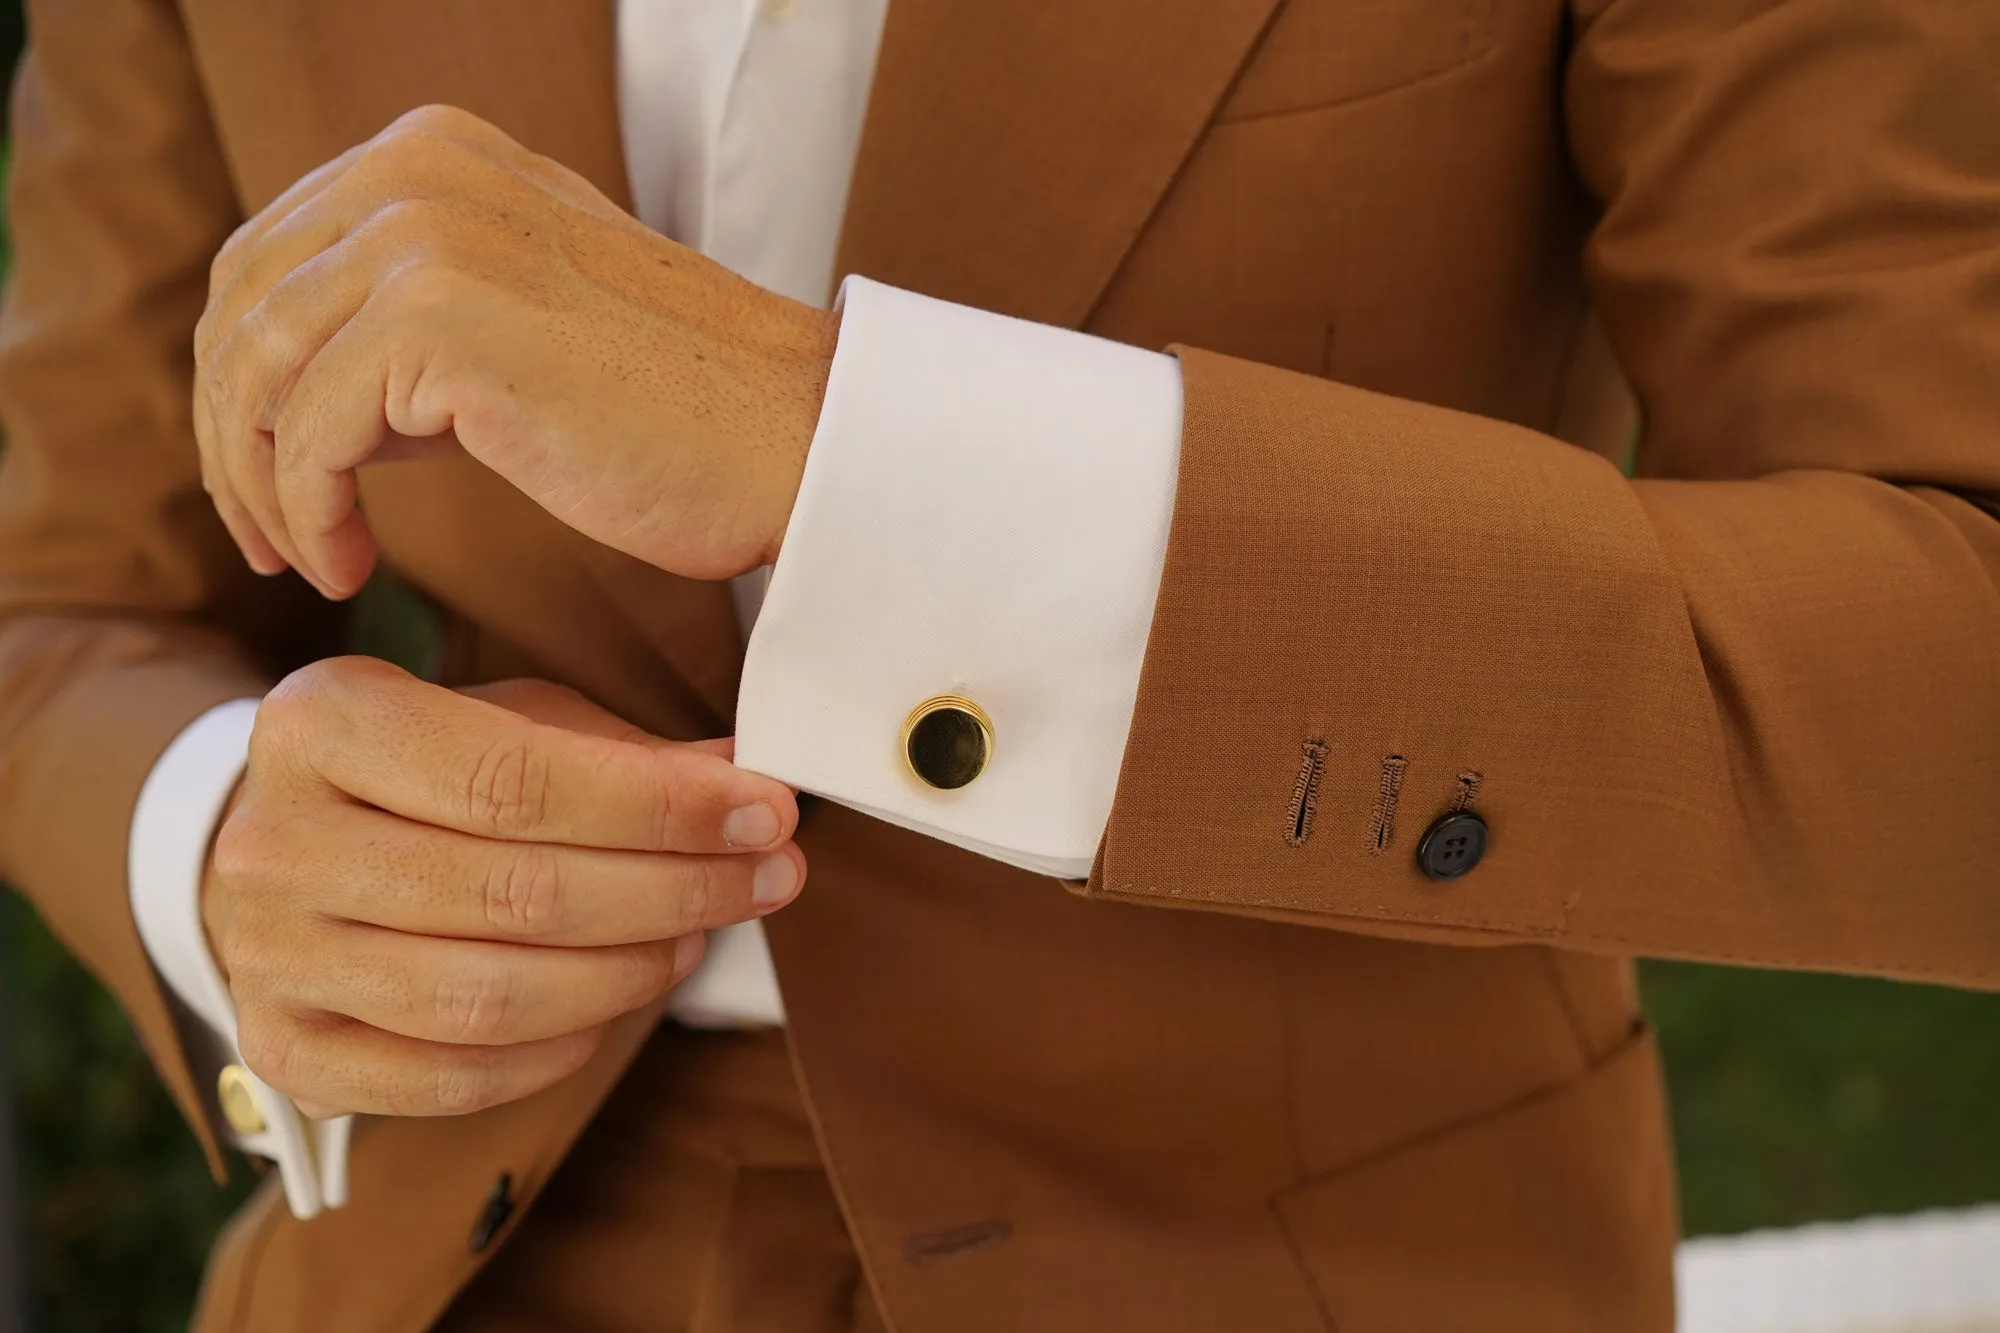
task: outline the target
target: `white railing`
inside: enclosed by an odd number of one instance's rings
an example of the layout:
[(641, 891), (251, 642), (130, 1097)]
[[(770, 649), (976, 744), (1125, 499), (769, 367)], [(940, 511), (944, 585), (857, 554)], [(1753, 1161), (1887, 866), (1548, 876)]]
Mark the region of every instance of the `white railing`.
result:
[(1682, 1246), (1678, 1264), (1682, 1333), (2000, 1333), (2000, 1205), (1957, 1212), (1937, 1212), (1689, 1241)]

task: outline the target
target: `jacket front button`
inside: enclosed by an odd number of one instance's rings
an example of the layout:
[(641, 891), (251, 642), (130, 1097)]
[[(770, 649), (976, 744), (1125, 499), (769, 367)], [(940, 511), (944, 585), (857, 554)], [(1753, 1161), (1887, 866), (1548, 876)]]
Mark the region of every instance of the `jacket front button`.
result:
[(984, 773), (993, 752), (993, 728), (989, 717), (977, 703), (959, 695), (940, 695), (922, 702), (905, 721), (902, 738), (905, 762), (918, 779), (932, 788), (948, 790), (964, 787)]
[(1461, 877), (1470, 872), (1481, 860), (1488, 845), (1489, 831), (1484, 819), (1470, 811), (1448, 813), (1433, 823), (1418, 843), (1417, 856), (1420, 870), (1433, 881), (1446, 881)]
[(502, 1173), (481, 1208), (469, 1238), (469, 1248), (473, 1254), (483, 1253), (492, 1243), (513, 1213), (515, 1205), (512, 1195), (512, 1174)]

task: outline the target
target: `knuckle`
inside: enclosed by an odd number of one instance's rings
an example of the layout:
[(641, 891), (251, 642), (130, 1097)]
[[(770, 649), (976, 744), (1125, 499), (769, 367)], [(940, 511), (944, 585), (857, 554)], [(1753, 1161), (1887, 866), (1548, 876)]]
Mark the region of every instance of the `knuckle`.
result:
[(303, 1026), (280, 1013), (261, 1006), (254, 1006), (239, 1015), (238, 1046), (247, 1069), (272, 1086), (291, 1095), (310, 1073), (311, 1063), (308, 1035)]
[(386, 169), (396, 179), (406, 181), (418, 176), (431, 178), (452, 173), (461, 168), (484, 124), (467, 112), (448, 105), (430, 104), (407, 111), (383, 130), (363, 156), (363, 163)]
[(446, 1041), (462, 1045), (482, 1046), (496, 1043), (506, 1034), (510, 1021), (513, 986), (508, 976), (488, 968), (474, 967), (447, 972), (438, 978), (433, 997), (435, 1019)]
[(652, 771), (656, 775), (651, 783), (652, 806), (655, 812), (654, 848), (668, 850), (679, 848), (687, 841), (687, 794), (672, 778), (664, 756), (654, 757)]
[(713, 914), (725, 896), (721, 882), (723, 875), (741, 869), (736, 863), (743, 858), (730, 858), (727, 867), (717, 863), (717, 858), (702, 858), (690, 861), (679, 892), (675, 896), (679, 930), (685, 931), (701, 929), (711, 921)]
[(257, 887), (271, 864), (270, 836), (254, 806), (243, 802), (224, 822), (217, 833), (211, 851), (211, 864), (216, 874), (236, 893)]
[(318, 684), (315, 664), (297, 669), (283, 677), (265, 694), (259, 704), (256, 717), (257, 728), (267, 733), (292, 721), (307, 705)]
[(434, 107), (420, 107), (404, 113), (383, 130), (362, 157), (362, 165), (405, 164), (430, 152), (439, 132), (434, 127)]
[(534, 938), (552, 934), (560, 925), (564, 900), (564, 884), (558, 855), (548, 846), (530, 843), (509, 850), (496, 858), (488, 874), (482, 901), (488, 926), (504, 935)]
[(327, 663), (321, 662), (298, 669), (279, 681), (259, 704), (250, 742), (250, 772), (269, 771), (288, 772), (295, 768), (312, 768), (319, 736), (338, 718), (332, 707), (333, 685)]
[(425, 238), (437, 235), (444, 209), (439, 202), (428, 198), (407, 196), (394, 199), (383, 205), (369, 222), (369, 227), (396, 239)]
[(499, 1083), (496, 1058), (484, 1053), (462, 1053), (451, 1059), (440, 1061), (429, 1071), (426, 1093), (431, 1109), (443, 1115), (463, 1115), (484, 1109), (496, 1102)]
[(546, 757), (527, 734), (516, 732), (496, 738), (480, 755), (467, 782), (464, 797), (466, 812), (474, 827), (503, 838), (517, 838), (540, 829), (548, 812), (550, 773)]
[(382, 280), (381, 293), (384, 300), (404, 314), (444, 311), (463, 298), (462, 276), (444, 259), (434, 240), (426, 238), (414, 257), (400, 263)]
[(218, 350), (217, 365), (239, 368), (246, 379), (260, 369), (288, 367), (297, 357), (299, 342), (295, 329), (273, 313), (268, 304), (261, 303), (245, 313)]
[(450, 105), (441, 103), (429, 103), (412, 109), (400, 115), (390, 128), (393, 132), (437, 135), (450, 133), (462, 127), (464, 121), (470, 119), (469, 113)]
[(299, 991), (301, 982), (311, 976), (311, 953), (300, 948), (299, 919), (272, 913), (271, 903), (284, 904), (283, 896), (267, 896), (260, 902), (255, 896), (231, 893), (229, 918), (215, 945), (227, 988), (235, 1001), (273, 1001)]
[(383, 683), (400, 675), (399, 669), (384, 660), (362, 655), (347, 655), (321, 659), (305, 669), (328, 690), (348, 702), (363, 697)]
[(277, 970), (271, 946), (254, 931), (233, 921), (227, 935), (216, 943), (226, 977), (226, 983), (232, 998), (240, 1005), (247, 1000), (253, 1001), (265, 997), (274, 990), (269, 980)]
[(244, 314), (231, 329), (219, 336), (202, 371), (211, 410), (219, 423), (225, 424), (239, 416), (245, 417), (243, 424), (260, 425), (264, 406), (259, 389), (273, 373), (290, 367), (298, 357), (298, 341), (295, 334), (261, 305)]
[(249, 740), (245, 779), (246, 787), (259, 785), (271, 774), (289, 771), (299, 750), (302, 736), (307, 729), (297, 702), (278, 696), (275, 691), (260, 703)]
[(251, 739), (251, 770), (254, 775), (260, 766), (301, 781), (339, 769), (339, 758), (377, 753), (385, 743), (408, 729), (413, 720), (409, 706), (397, 687), (408, 682), (407, 673), (387, 662), (362, 655), (321, 659), (286, 676), (263, 698)]
[(258, 710), (257, 723), (280, 727), (323, 712), (332, 679), (338, 674), (332, 660), (320, 660), (296, 669), (281, 679), (264, 697)]
[(253, 218), (240, 223), (224, 241), (211, 261), (209, 272), (211, 290), (228, 282), (234, 275), (250, 242), (251, 233), (257, 221)]
[(266, 698), (267, 705), (276, 696), (297, 720), (313, 728), (352, 722), (368, 713), (380, 687), (396, 670), (387, 663), (360, 655), (321, 659), (290, 674)]
[(197, 321), (193, 339), (193, 354), (195, 367), (198, 373), (204, 374), (219, 341), (218, 328), (219, 317), (216, 305), (211, 301)]
[(202, 372), (211, 414), (220, 424), (230, 417), (241, 395), (241, 367), (233, 356), (228, 355), (225, 349), (219, 349)]

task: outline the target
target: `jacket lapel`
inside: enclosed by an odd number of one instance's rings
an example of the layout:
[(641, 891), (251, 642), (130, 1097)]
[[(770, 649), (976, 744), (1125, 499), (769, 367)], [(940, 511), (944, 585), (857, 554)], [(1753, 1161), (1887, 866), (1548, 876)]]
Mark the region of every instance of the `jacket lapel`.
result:
[(1279, 0), (891, 0), (840, 249), (839, 269), (962, 303), (1061, 326), (1082, 326), (1272, 16)]

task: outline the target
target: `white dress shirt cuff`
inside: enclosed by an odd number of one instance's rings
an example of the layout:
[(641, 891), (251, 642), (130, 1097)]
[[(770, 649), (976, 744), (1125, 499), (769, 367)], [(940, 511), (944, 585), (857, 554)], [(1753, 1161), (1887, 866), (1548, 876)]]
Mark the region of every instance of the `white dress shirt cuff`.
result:
[[(208, 1029), (237, 1066), (242, 1065), (233, 1000), (208, 946), (201, 915), (201, 889), (213, 835), (244, 768), (259, 700), (241, 699), (218, 705), (189, 724), (163, 752), (143, 784), (134, 812), (129, 839), (128, 888), (138, 932), (156, 971), (172, 996)], [(234, 1133), (233, 1140), (242, 1150), (272, 1159), (279, 1166), (289, 1206), (302, 1219), (347, 1202), (347, 1148), (352, 1116), (309, 1122), (286, 1097), (244, 1070), (264, 1128), (256, 1133)]]
[[(1109, 816), (1160, 578), (1177, 479), (1182, 402), (1179, 362), (1167, 355), (948, 303), (851, 276), (841, 287), (842, 324), (826, 395), (784, 545), (748, 647), (737, 711), (737, 763), (880, 818), (1026, 869), (1067, 878), (1086, 877)], [(945, 694), (974, 700), (990, 718), (994, 741), (985, 771), (956, 791), (930, 788), (910, 771), (901, 749), (904, 721), (921, 702)]]

